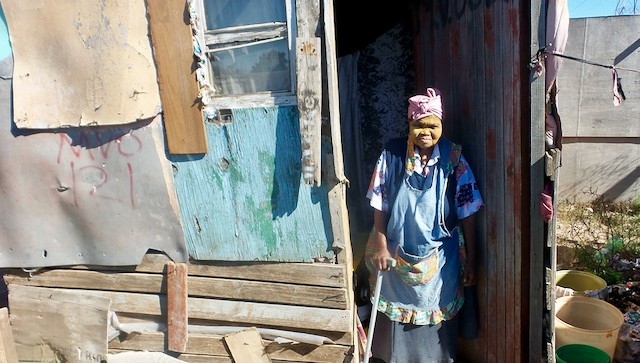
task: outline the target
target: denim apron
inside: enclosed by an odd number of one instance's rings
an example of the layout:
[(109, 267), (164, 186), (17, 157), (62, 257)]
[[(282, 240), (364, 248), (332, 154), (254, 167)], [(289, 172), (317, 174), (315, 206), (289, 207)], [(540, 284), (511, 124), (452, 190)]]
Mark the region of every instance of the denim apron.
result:
[(449, 167), (440, 167), (449, 162), (446, 151), (427, 176), (423, 176), (415, 172), (411, 175), (404, 175), (391, 209), (387, 230), (387, 247), (392, 255), (397, 261), (397, 266), (386, 273), (381, 290), (381, 299), (377, 309), (386, 314), (391, 320), (418, 325), (434, 325), (446, 320), (451, 320), (462, 305), (463, 301), (460, 280), (461, 267), (460, 256), (459, 227), (448, 230), (445, 221), (449, 213), (456, 213), (454, 205), (450, 205), (446, 194), (451, 172)]

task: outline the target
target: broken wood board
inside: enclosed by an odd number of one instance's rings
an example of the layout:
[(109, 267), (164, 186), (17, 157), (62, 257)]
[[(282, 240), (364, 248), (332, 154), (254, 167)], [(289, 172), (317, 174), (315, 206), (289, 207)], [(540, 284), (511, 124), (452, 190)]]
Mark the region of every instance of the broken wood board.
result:
[[(352, 347), (340, 345), (323, 345), (319, 346), (302, 343), (296, 344), (281, 344), (271, 341), (266, 340), (265, 350), (273, 362), (285, 361), (290, 362), (344, 362), (345, 358), (349, 353)], [(165, 334), (158, 332), (144, 332), (124, 340), (115, 339), (109, 343), (109, 351), (143, 350), (154, 351), (163, 351), (165, 347)], [(229, 353), (227, 350), (222, 336), (218, 336), (206, 334), (196, 334), (191, 334), (184, 354), (198, 354), (207, 355), (213, 357), (228, 357)]]
[(224, 336), (224, 341), (229, 351), (231, 356), (236, 363), (248, 363), (257, 362), (270, 363), (271, 361), (264, 348), (260, 333), (254, 328), (248, 328), (242, 331)]
[(18, 363), (18, 359), (12, 331), (9, 321), (9, 313), (8, 308), (4, 307), (0, 309), (0, 363)]
[[(287, 304), (342, 309), (347, 309), (347, 293), (345, 288), (336, 288), (250, 281), (235, 279), (208, 278), (204, 277), (190, 276), (187, 280), (189, 296), (208, 297), (249, 301)], [(6, 273), (4, 277), (6, 283), (34, 286), (133, 292), (161, 294), (166, 293), (165, 278), (162, 274), (132, 273), (109, 273), (86, 270), (60, 269), (55, 269), (36, 273), (30, 276), (18, 270), (11, 270), (19, 274)]]
[(126, 124), (154, 117), (160, 112), (160, 98), (154, 61), (148, 34), (148, 26), (144, 0), (136, 0), (124, 2), (107, 2), (100, 0), (84, 0), (80, 2), (73, 0), (38, 1), (1, 0), (1, 4), (7, 21), (15, 64), (13, 75), (13, 97), (14, 120), (17, 127), (39, 129), (67, 127), (96, 126)]
[(10, 285), (9, 290), (9, 303), (11, 307), (11, 322), (18, 355), (20, 361), (34, 361), (38, 362), (53, 361), (62, 361), (72, 363), (88, 362), (95, 363), (106, 359), (107, 347), (108, 314), (110, 306), (110, 299), (89, 295), (79, 291), (73, 291), (15, 285)]
[(167, 283), (167, 317), (168, 349), (175, 352), (185, 352), (188, 337), (188, 311), (187, 303), (189, 286), (187, 280), (187, 271), (186, 264), (169, 262), (166, 267)]

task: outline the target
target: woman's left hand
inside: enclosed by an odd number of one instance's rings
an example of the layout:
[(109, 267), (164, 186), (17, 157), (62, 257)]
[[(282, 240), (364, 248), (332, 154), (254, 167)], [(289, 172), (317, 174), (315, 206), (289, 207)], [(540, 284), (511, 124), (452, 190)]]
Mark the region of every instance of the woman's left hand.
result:
[(470, 259), (466, 259), (464, 267), (463, 280), (463, 286), (467, 287), (476, 285), (476, 266), (475, 262)]

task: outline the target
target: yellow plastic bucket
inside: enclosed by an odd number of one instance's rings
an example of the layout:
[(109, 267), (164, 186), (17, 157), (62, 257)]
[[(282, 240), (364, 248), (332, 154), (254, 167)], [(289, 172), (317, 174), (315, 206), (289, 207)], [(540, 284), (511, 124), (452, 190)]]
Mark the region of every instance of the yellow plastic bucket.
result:
[(615, 306), (599, 299), (581, 296), (566, 296), (556, 299), (555, 312), (555, 339), (556, 349), (569, 344), (580, 344), (592, 346), (603, 350), (613, 360), (619, 332), (624, 320), (624, 316)]
[(561, 270), (556, 272), (556, 285), (566, 288), (570, 288), (580, 294), (584, 294), (585, 291), (594, 290), (601, 290), (607, 287), (607, 282), (598, 276), (588, 272), (573, 270)]

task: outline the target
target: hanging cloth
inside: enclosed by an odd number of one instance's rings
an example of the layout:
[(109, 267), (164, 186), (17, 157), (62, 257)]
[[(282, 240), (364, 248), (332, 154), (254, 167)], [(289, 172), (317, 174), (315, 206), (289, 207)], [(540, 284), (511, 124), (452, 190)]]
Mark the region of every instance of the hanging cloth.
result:
[(626, 100), (626, 97), (623, 90), (621, 85), (620, 78), (618, 75), (616, 68), (612, 68), (613, 90), (613, 102), (614, 106), (619, 106), (622, 102), (622, 101)]

